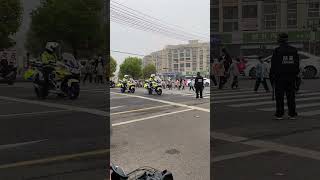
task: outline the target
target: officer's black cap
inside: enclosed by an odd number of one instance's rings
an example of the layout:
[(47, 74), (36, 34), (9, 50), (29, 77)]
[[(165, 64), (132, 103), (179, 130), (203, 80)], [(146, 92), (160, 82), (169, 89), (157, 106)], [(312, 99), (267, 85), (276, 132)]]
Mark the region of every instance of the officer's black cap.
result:
[(288, 42), (288, 34), (286, 33), (280, 33), (278, 36), (278, 43), (283, 43)]

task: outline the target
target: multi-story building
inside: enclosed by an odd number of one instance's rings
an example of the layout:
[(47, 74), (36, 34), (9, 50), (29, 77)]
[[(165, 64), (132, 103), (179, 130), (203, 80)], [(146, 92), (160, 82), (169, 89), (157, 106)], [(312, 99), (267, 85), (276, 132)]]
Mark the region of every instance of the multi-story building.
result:
[(234, 55), (250, 55), (260, 53), (270, 53), (270, 51), (276, 47), (277, 34), (280, 32), (288, 32), (290, 43), (302, 50), (315, 54), (320, 54), (317, 50), (319, 48), (320, 34), (319, 30), (320, 24), (320, 0), (211, 0), (211, 11), (211, 34), (214, 40), (213, 46), (216, 53), (218, 53), (219, 47), (224, 46)]
[(209, 43), (201, 43), (196, 40), (191, 40), (193, 41), (189, 41), (189, 44), (173, 45), (168, 45), (162, 50), (154, 52), (147, 56), (143, 57), (143, 64), (144, 66), (150, 63), (154, 64), (156, 66), (157, 74), (164, 77), (168, 77), (168, 76), (172, 77), (189, 76), (194, 75), (198, 72), (200, 72), (207, 77), (209, 74), (210, 52)]

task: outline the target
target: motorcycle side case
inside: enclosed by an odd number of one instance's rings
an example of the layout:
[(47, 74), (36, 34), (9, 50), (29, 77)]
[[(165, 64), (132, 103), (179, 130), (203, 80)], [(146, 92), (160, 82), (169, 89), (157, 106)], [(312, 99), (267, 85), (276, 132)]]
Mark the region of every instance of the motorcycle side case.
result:
[(162, 172), (162, 176), (161, 180), (173, 180), (173, 174), (169, 171), (165, 170)]

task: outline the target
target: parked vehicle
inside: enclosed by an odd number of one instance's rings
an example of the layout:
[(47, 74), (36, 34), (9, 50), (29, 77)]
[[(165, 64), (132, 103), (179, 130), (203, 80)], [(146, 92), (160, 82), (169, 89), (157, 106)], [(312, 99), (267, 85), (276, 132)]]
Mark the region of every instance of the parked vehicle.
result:
[[(305, 52), (299, 51), (298, 53), (300, 57), (300, 69), (304, 70), (303, 71), (302, 76), (304, 79), (309, 79), (318, 78), (320, 75), (320, 57), (316, 56), (313, 55)], [(246, 77), (255, 78), (256, 74), (256, 69), (255, 69), (258, 62), (258, 60), (254, 61), (256, 62), (248, 62), (245, 70), (244, 73)], [(269, 57), (264, 58), (264, 62), (267, 62), (269, 66), (268, 65), (268, 69), (270, 69), (272, 55), (268, 56)]]

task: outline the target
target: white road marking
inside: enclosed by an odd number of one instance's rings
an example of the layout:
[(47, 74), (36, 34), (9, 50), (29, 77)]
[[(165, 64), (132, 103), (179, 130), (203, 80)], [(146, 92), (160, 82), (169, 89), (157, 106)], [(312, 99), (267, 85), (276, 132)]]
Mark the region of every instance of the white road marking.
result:
[[(315, 107), (320, 106), (320, 103), (310, 103), (308, 104), (302, 104), (296, 105), (296, 108), (302, 108), (311, 107)], [(270, 112), (270, 111), (274, 111), (277, 109), (274, 107), (270, 107), (272, 108), (264, 108), (258, 109), (258, 110)], [(283, 107), (287, 110), (288, 109), (287, 106)]]
[(25, 113), (21, 113), (5, 114), (1, 115), (0, 113), (0, 118), (3, 117), (9, 117), (24, 116), (28, 116), (39, 115), (53, 113), (64, 112), (71, 111), (69, 110), (56, 110), (52, 111), (47, 111), (37, 112)]
[[(231, 99), (225, 100), (215, 101), (215, 98), (213, 98), (214, 100), (213, 99), (213, 104), (226, 103), (234, 102), (249, 101), (260, 100), (271, 99), (271, 97), (256, 97), (254, 98), (245, 98), (235, 99)], [(320, 92), (313, 92), (309, 93), (300, 94), (296, 97), (312, 96), (313, 95), (320, 95)], [(303, 99), (302, 97), (301, 99)], [(298, 98), (297, 99), (298, 101)]]
[(157, 106), (146, 108), (137, 109), (133, 110), (123, 111), (121, 112), (111, 113), (111, 115), (116, 115), (128, 113), (136, 112), (148, 110), (153, 109), (165, 107), (171, 106), (173, 105), (163, 105), (161, 106)]
[(236, 142), (233, 140), (237, 139), (241, 141), (235, 141), (242, 144), (256, 147), (264, 149), (268, 149), (270, 150), (279, 152), (298, 156), (312, 159), (316, 160), (320, 160), (320, 152), (303, 148), (295, 147), (281, 144), (277, 143), (259, 140), (249, 140), (248, 138), (236, 136), (229, 135), (221, 133), (219, 133), (211, 132), (211, 137), (215, 139), (218, 139), (230, 142)]
[(144, 99), (148, 100), (162, 103), (171, 105), (176, 106), (188, 108), (192, 109), (206, 112), (210, 112), (210, 109), (203, 108), (195, 106), (191, 106), (184, 104), (173, 102), (162, 100), (156, 99), (140, 96), (135, 95), (123, 94), (112, 92), (112, 94), (119, 94), (124, 96), (128, 96)]
[(110, 97), (110, 100), (117, 99), (122, 99), (131, 98), (135, 98), (133, 97)]
[(108, 112), (96, 109), (92, 109), (88, 108), (78, 107), (69, 105), (52, 103), (44, 102), (40, 101), (23, 99), (10, 97), (0, 96), (0, 98), (1, 100), (12, 101), (23, 103), (39, 105), (54, 108), (63, 109), (73, 111), (82, 112), (105, 117), (109, 115), (109, 113)]
[(304, 116), (310, 116), (319, 115), (320, 114), (320, 110), (311, 110), (313, 111), (300, 112), (299, 115)]
[(170, 115), (184, 112), (191, 111), (194, 109), (186, 109), (184, 110), (178, 111), (167, 113), (156, 115), (143, 118), (132, 120), (127, 121), (118, 123), (112, 124), (112, 128), (113, 127), (124, 125), (133, 123), (137, 122), (144, 121), (151, 119), (155, 119), (156, 118)]
[(13, 148), (20, 147), (22, 146), (34, 144), (46, 141), (49, 139), (43, 139), (45, 140), (31, 141), (27, 142), (19, 143), (12, 144), (0, 145), (0, 150), (8, 149)]
[(11, 102), (7, 101), (9, 102), (0, 102), (0, 105), (3, 105), (16, 103), (18, 102)]
[(218, 97), (220, 96), (214, 96), (213, 98), (216, 100), (226, 99), (239, 98), (247, 98), (254, 97), (269, 96), (269, 98), (271, 94), (270, 93), (266, 93), (262, 94), (263, 93), (257, 94), (252, 94), (252, 91), (251, 94), (236, 95), (226, 96)]
[[(274, 101), (263, 101), (261, 102), (245, 103), (241, 104), (229, 105), (231, 107), (244, 107), (255, 106), (262, 105), (273, 104), (276, 102)], [(297, 98), (296, 101), (297, 102), (311, 100), (319, 100), (320, 98), (320, 97), (310, 97), (306, 98)]]
[(213, 159), (212, 163), (213, 162), (217, 162), (227, 160), (243, 157), (249, 156), (262, 153), (270, 151), (270, 149), (256, 149), (258, 150), (253, 150), (249, 151), (236, 153), (232, 154), (218, 156), (214, 156)]
[(125, 106), (117, 106), (115, 107), (110, 107), (111, 110), (114, 109), (120, 108)]

